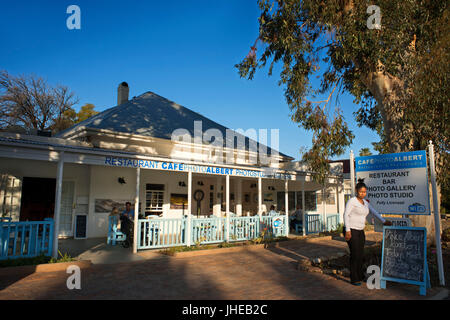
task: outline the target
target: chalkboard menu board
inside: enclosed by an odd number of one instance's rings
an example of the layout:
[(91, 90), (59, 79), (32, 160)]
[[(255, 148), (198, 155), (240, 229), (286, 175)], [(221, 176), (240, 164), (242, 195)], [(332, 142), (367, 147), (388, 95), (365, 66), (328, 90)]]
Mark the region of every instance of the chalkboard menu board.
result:
[(421, 285), (421, 295), (423, 288), (428, 287), (429, 277), (426, 256), (426, 228), (412, 227), (393, 227), (384, 227), (383, 236), (382, 262), (381, 277), (383, 283), (381, 287), (385, 287), (385, 280)]
[(75, 218), (75, 234), (74, 238), (78, 239), (82, 239), (87, 238), (87, 215), (76, 215)]

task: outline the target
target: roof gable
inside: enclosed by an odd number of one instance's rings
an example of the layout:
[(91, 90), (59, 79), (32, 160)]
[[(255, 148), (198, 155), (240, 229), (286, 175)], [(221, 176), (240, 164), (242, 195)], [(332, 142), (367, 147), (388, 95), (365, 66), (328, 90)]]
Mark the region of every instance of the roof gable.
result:
[[(82, 128), (101, 129), (124, 133), (153, 137), (171, 140), (172, 134), (174, 130), (182, 128), (188, 130), (191, 136), (194, 137), (194, 121), (202, 121), (202, 132), (204, 132), (209, 129), (218, 129), (222, 134), (225, 146), (226, 132), (227, 128), (187, 108), (173, 102), (152, 92), (147, 92), (121, 105), (106, 110), (72, 127), (57, 134), (57, 137), (68, 137), (74, 132)], [(245, 137), (245, 144), (247, 151), (249, 146), (249, 138)], [(271, 154), (271, 148), (267, 146), (268, 154)], [(291, 158), (291, 157), (280, 153), (280, 156)]]

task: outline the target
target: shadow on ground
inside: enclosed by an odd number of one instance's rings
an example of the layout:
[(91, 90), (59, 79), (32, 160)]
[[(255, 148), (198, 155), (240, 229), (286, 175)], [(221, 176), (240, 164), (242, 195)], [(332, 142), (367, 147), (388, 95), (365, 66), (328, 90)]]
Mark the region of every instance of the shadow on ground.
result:
[[(213, 300), (229, 300), (252, 299), (257, 300), (338, 299), (420, 299), (417, 286), (388, 283), (388, 290), (369, 290), (364, 286), (356, 288), (345, 281), (318, 273), (305, 272), (297, 270), (297, 262), (301, 259), (306, 259), (319, 252), (337, 252), (346, 250), (346, 242), (329, 240), (301, 245), (299, 241), (290, 241), (281, 247), (271, 247), (259, 250), (246, 250), (230, 253), (218, 253), (207, 255), (184, 257), (175, 257), (163, 256), (158, 259), (94, 265), (82, 272), (81, 290), (68, 290), (66, 286), (67, 275), (64, 271), (42, 276), (36, 274), (20, 280), (0, 292), (0, 299), (16, 298), (27, 299), (139, 299), (172, 300), (190, 299)], [(100, 251), (93, 243), (92, 252)]]

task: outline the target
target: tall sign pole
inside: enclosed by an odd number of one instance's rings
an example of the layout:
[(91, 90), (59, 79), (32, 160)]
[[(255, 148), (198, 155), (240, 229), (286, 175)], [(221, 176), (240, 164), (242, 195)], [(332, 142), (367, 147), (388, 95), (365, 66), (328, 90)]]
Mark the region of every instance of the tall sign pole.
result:
[(351, 184), (351, 196), (354, 197), (355, 195), (355, 175), (354, 158), (354, 154), (352, 149), (350, 152), (350, 166)]
[(434, 147), (431, 140), (429, 142), (429, 153), (430, 171), (430, 175), (432, 187), (433, 199), (433, 203), (435, 223), (435, 232), (437, 255), (440, 284), (445, 287), (445, 279), (444, 274), (441, 243), (440, 211), (440, 205), (438, 199), (436, 179), (435, 165), (434, 152)]

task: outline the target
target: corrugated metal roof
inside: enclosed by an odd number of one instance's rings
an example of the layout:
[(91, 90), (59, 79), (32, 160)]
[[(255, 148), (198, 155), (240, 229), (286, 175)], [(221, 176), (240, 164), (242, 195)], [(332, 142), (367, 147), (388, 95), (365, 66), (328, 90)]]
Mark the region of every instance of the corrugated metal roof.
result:
[(38, 141), (31, 139), (26, 139), (26, 135), (19, 138), (0, 136), (0, 141), (8, 142), (26, 145), (33, 145), (49, 147), (58, 148), (69, 149), (75, 152), (91, 151), (95, 151), (113, 154), (120, 154), (133, 156), (140, 155), (139, 153), (123, 151), (121, 150), (106, 149), (89, 147), (72, 145), (62, 144), (56, 142), (52, 142), (49, 138), (48, 142), (44, 141)]
[[(56, 137), (65, 138), (82, 127), (96, 129), (103, 129), (118, 132), (165, 139), (170, 139), (174, 130), (182, 128), (188, 130), (191, 136), (194, 137), (194, 121), (202, 121), (202, 131), (204, 132), (209, 129), (217, 129), (222, 133), (225, 147), (226, 145), (226, 132), (227, 128), (187, 108), (173, 102), (152, 92), (147, 92), (121, 105), (106, 110), (56, 135)], [(247, 151), (249, 147), (249, 138), (245, 138), (245, 144)], [(279, 152), (280, 156), (293, 158)], [(271, 148), (267, 146), (268, 154), (271, 154)]]

